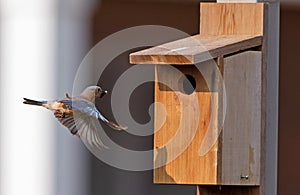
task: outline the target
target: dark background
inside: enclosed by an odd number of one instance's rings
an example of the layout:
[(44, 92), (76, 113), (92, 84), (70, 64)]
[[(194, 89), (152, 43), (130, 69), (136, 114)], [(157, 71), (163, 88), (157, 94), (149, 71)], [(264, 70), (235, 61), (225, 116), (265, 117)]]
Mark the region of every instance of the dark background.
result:
[[(298, 121), (300, 106), (299, 78), (300, 72), (299, 53), (300, 35), (300, 6), (282, 3), (281, 7), (280, 48), (280, 83), (279, 118), (279, 157), (278, 162), (279, 166), (278, 171), (278, 194), (283, 195), (300, 194), (300, 181), (299, 183), (300, 168), (296, 165), (300, 165), (300, 157), (299, 153), (300, 145), (300, 126)], [(162, 1), (104, 0), (96, 6), (92, 20), (93, 44), (113, 33), (132, 26), (152, 24), (173, 27), (192, 35), (199, 32), (199, 1)], [(133, 195), (148, 194), (180, 194), (193, 195), (197, 192), (195, 186), (171, 185), (156, 185), (152, 184), (152, 171), (138, 172), (131, 172), (120, 170), (109, 166), (90, 155), (91, 161), (91, 194), (129, 194)], [(151, 83), (137, 89), (131, 100), (135, 103), (131, 107), (132, 112), (137, 121), (142, 122), (147, 122), (148, 118), (146, 105), (148, 105), (154, 100), (147, 93), (153, 93), (153, 87)], [(123, 71), (130, 67), (128, 60), (128, 54), (131, 52), (126, 52), (114, 60), (110, 65), (112, 68), (106, 71), (106, 75), (118, 75)], [(125, 133), (119, 136), (118, 140), (126, 140), (123, 144), (134, 147), (152, 147), (152, 137), (140, 138), (134, 137)], [(114, 82), (114, 78), (106, 78), (102, 76), (99, 81), (105, 86), (110, 86)], [(109, 110), (108, 105), (105, 109)]]

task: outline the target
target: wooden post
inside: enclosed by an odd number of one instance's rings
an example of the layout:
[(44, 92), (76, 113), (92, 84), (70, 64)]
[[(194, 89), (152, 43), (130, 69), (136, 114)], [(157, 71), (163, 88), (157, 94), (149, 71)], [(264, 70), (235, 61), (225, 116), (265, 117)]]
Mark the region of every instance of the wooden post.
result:
[(197, 195), (210, 194), (210, 195), (225, 194), (247, 194), (273, 195), (277, 194), (277, 164), (278, 132), (278, 108), (279, 86), (279, 12), (280, 5), (279, 0), (217, 0), (218, 3), (234, 3), (238, 2), (245, 3), (268, 2), (268, 13), (265, 17), (264, 26), (263, 54), (262, 75), (266, 75), (262, 79), (262, 100), (264, 103), (262, 106), (262, 121), (261, 152), (261, 181), (259, 189), (253, 189), (249, 191), (245, 188), (238, 189), (230, 187), (225, 187), (225, 189), (213, 187), (202, 187), (198, 186)]
[(265, 31), (266, 35), (263, 41), (263, 54), (266, 56), (263, 56), (263, 72), (266, 76), (263, 80), (263, 100), (265, 104), (263, 108), (264, 114), (263, 118), (265, 122), (263, 125), (262, 146), (263, 146), (262, 150), (264, 155), (262, 157), (261, 183), (260, 194), (269, 195), (273, 194), (277, 194), (277, 178), (278, 134), (278, 114), (279, 80), (279, 9), (280, 5), (279, 0), (274, 0), (271, 2), (270, 0), (269, 7), (268, 16), (266, 17), (265, 26)]

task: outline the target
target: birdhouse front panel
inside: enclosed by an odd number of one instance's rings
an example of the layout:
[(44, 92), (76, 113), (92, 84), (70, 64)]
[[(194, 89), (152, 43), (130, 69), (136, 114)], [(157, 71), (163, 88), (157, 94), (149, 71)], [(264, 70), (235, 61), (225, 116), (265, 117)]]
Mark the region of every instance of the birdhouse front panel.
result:
[[(194, 184), (198, 183), (209, 184), (213, 184), (217, 182), (218, 160), (217, 155), (218, 149), (218, 143), (213, 144), (211, 149), (203, 156), (199, 155), (200, 146), (206, 134), (209, 125), (216, 126), (216, 121), (211, 121), (211, 117), (212, 95), (217, 97), (218, 93), (209, 91), (207, 84), (200, 71), (194, 65), (180, 66), (176, 66), (156, 65), (156, 72), (155, 95), (155, 102), (163, 104), (163, 107), (159, 106), (155, 106), (155, 123), (154, 146), (157, 150), (155, 154), (155, 161), (156, 166), (164, 165), (154, 171), (154, 183), (185, 183)], [(204, 62), (200, 65), (204, 68), (208, 70), (210, 75), (214, 74), (213, 70), (209, 70), (214, 60)]]

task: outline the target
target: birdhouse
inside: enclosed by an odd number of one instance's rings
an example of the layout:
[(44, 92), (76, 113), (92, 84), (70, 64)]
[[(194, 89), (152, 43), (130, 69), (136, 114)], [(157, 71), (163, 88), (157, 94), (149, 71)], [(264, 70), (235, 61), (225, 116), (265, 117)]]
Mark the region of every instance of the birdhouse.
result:
[(165, 184), (227, 185), (238, 186), (259, 186), (265, 182), (262, 175), (266, 165), (264, 161), (266, 155), (265, 146), (266, 123), (268, 123), (266, 115), (267, 103), (266, 87), (271, 80), (266, 70), (271, 66), (268, 61), (269, 51), (267, 43), (268, 31), (268, 3), (200, 3), (200, 33), (196, 35), (130, 54), (130, 63), (135, 64), (153, 64), (155, 68), (155, 82), (154, 97), (156, 104), (154, 114), (155, 119), (154, 130), (154, 183)]

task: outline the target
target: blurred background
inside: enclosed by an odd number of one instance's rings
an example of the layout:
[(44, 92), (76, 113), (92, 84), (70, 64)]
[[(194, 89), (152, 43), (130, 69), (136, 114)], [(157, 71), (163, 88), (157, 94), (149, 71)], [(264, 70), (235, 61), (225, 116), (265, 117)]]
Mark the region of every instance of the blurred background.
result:
[[(39, 108), (29, 107), (22, 104), (22, 97), (42, 99), (53, 99), (64, 96), (65, 92), (72, 92), (73, 83), (77, 69), (85, 55), (96, 43), (113, 33), (129, 27), (152, 24), (173, 27), (192, 35), (198, 33), (199, 17), (199, 0), (100, 0), (0, 0), (0, 184), (0, 195), (94, 195), (103, 194), (107, 195), (174, 194), (194, 195), (196, 191), (196, 186), (172, 185), (152, 185), (152, 171), (132, 172), (117, 169), (103, 163), (93, 156), (78, 139), (73, 136), (55, 120), (51, 113)], [(280, 57), (279, 145), (278, 194), (299, 194), (300, 190), (299, 180), (300, 168), (300, 158), (298, 153), (300, 134), (300, 126), (298, 121), (300, 106), (300, 92), (298, 87), (300, 70), (299, 58), (300, 28), (300, 0), (281, 0)], [(130, 107), (133, 116), (140, 124), (149, 121), (148, 107), (153, 101), (153, 85), (149, 83), (137, 89), (133, 95)], [(109, 75), (119, 75), (130, 66), (128, 62), (129, 51), (122, 54), (112, 61), (104, 75), (99, 76), (99, 82), (103, 87), (109, 89), (117, 79)], [(152, 136), (141, 138), (124, 133), (113, 136), (128, 147), (152, 148)], [(102, 103), (106, 115), (112, 117), (109, 96)]]

